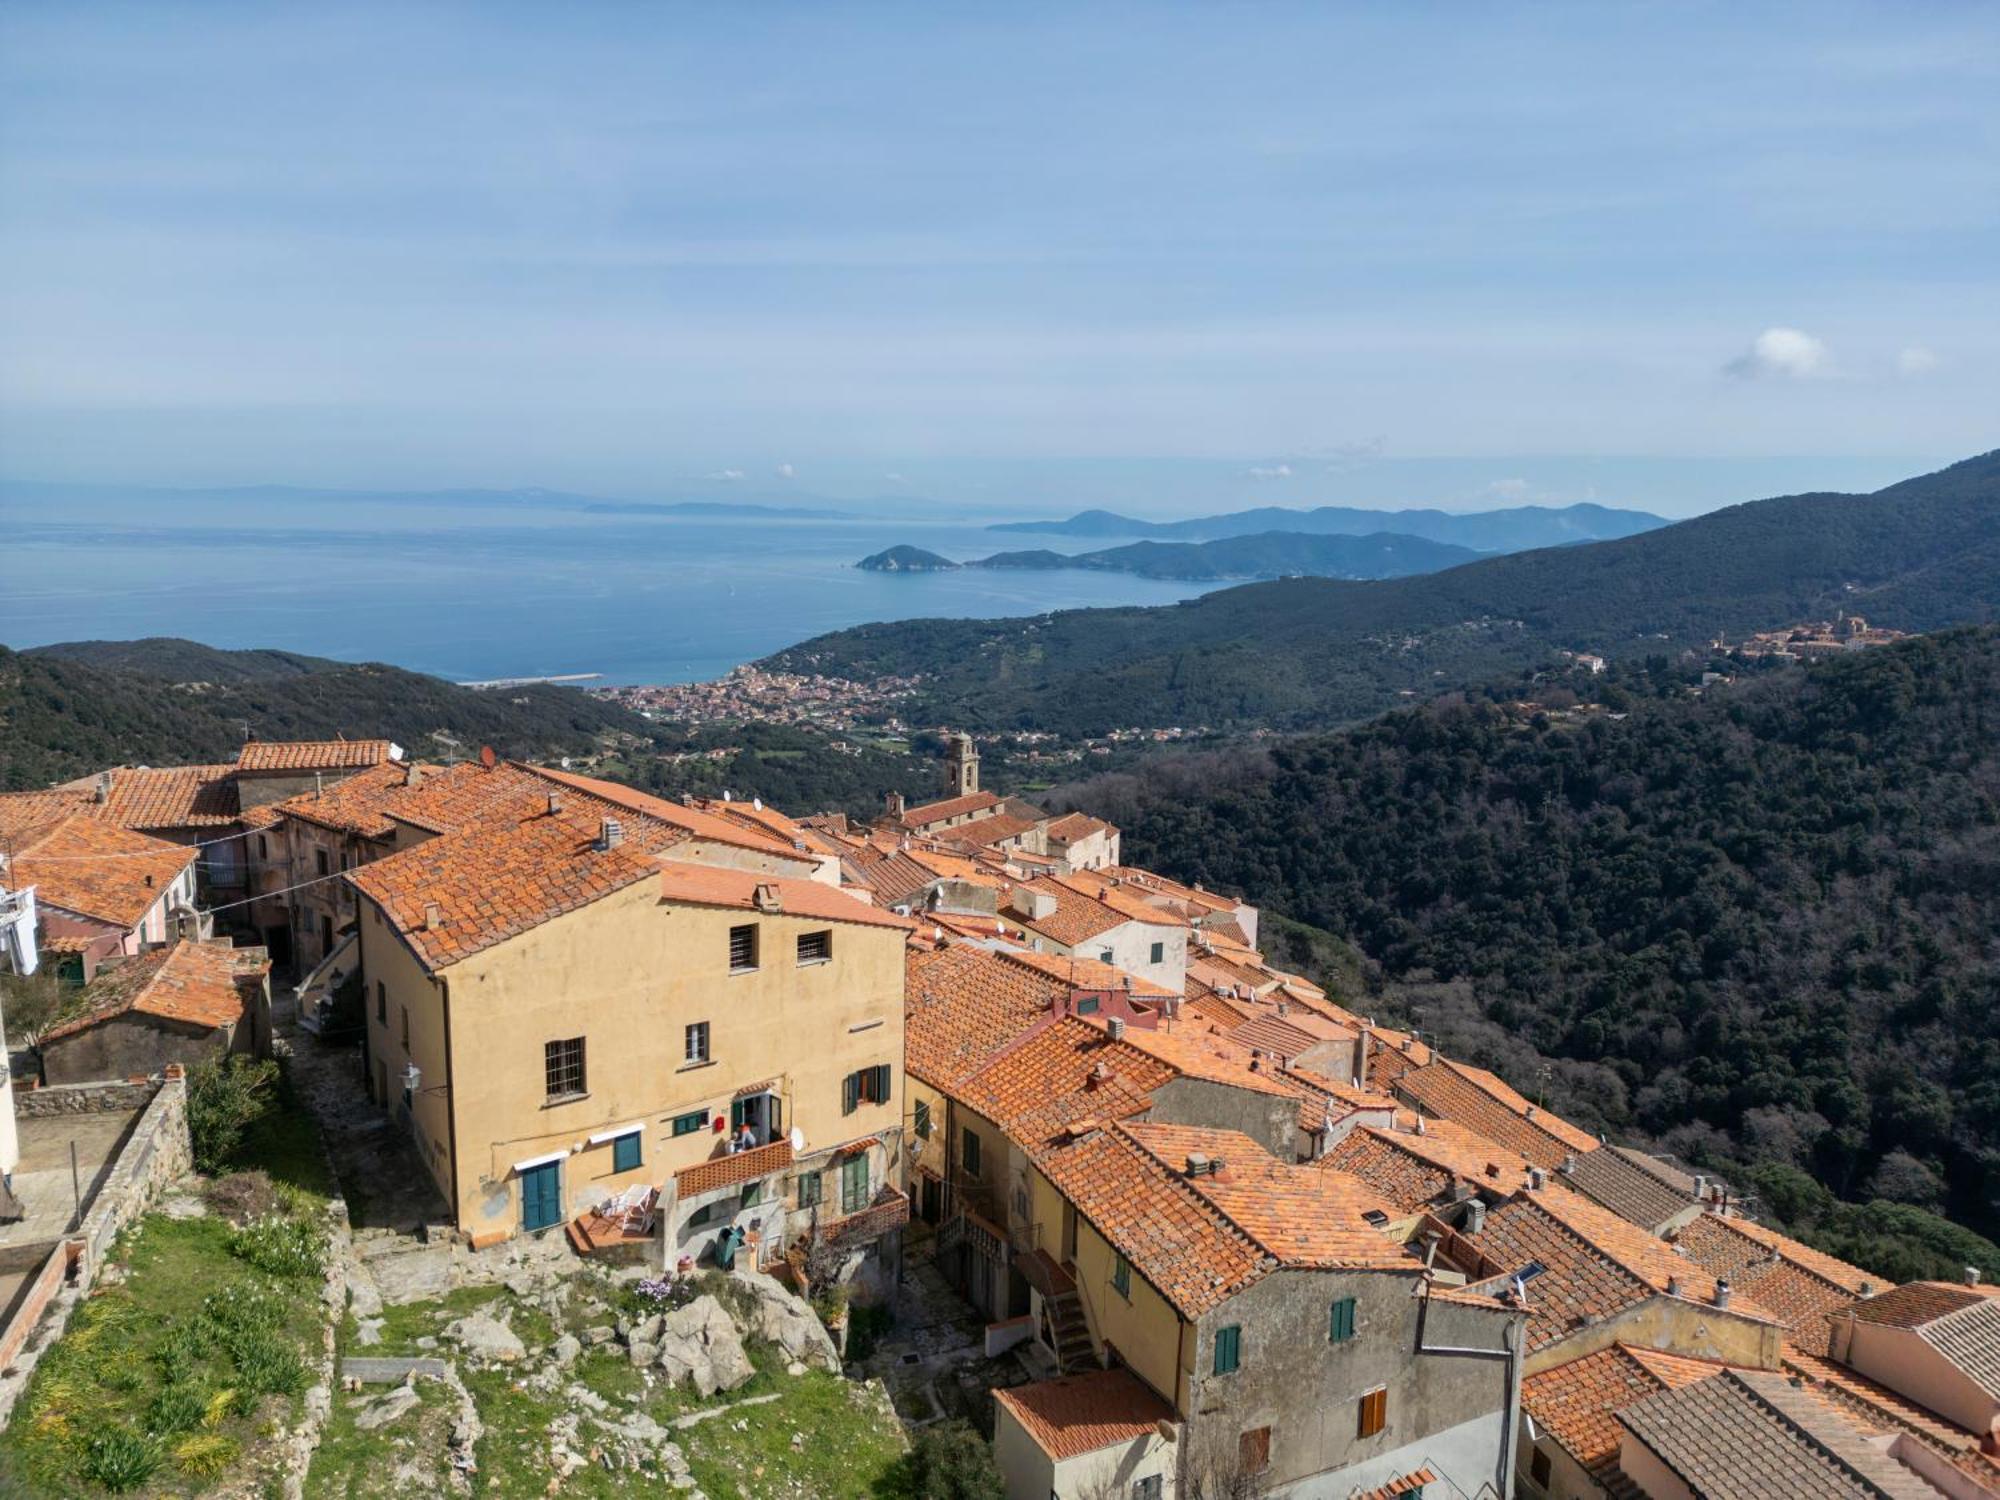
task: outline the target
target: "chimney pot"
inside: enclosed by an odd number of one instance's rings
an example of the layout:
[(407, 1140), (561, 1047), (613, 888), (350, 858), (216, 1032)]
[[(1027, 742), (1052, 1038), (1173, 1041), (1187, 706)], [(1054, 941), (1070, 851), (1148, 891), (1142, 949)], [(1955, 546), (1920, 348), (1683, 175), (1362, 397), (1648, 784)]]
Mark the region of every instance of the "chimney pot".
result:
[(1981, 1269), (1974, 1265), (1966, 1265), (1964, 1269), (1964, 1281), (1967, 1286), (1976, 1286), (1980, 1285), (1982, 1277)]
[(547, 813), (552, 816), (561, 813), (563, 806), (563, 801), (561, 793), (551, 791), (547, 797)]
[(1727, 1309), (1729, 1305), (1731, 1292), (1730, 1285), (1727, 1279), (1720, 1278), (1716, 1281), (1713, 1302), (1714, 1306), (1720, 1309)]
[(1123, 1018), (1114, 1016), (1109, 1019), (1107, 1029), (1112, 1040), (1117, 1041), (1123, 1040), (1125, 1033), (1126, 1023)]
[(425, 903), (423, 910), (424, 929), (432, 931), (438, 930), (442, 925), (442, 914), (440, 904), (434, 901)]
[(1683, 1293), (1683, 1284), (1681, 1278), (1677, 1275), (1668, 1277), (1667, 1286), (1667, 1295), (1679, 1298)]
[(608, 851), (617, 847), (623, 842), (624, 832), (622, 825), (618, 820), (606, 817), (601, 822), (597, 848), (601, 851)]
[(1525, 1105), (1524, 1118), (1531, 1120), (1536, 1116), (1536, 1107), (1532, 1104)]
[(1528, 1174), (1528, 1185), (1531, 1190), (1538, 1190), (1546, 1186), (1546, 1174), (1543, 1168), (1537, 1167), (1530, 1167)]
[(1484, 1202), (1475, 1196), (1468, 1201), (1460, 1232), (1468, 1236), (1477, 1236), (1483, 1229), (1487, 1210)]
[(1211, 1169), (1209, 1159), (1204, 1153), (1196, 1152), (1189, 1152), (1186, 1157), (1185, 1168), (1187, 1177), (1195, 1177), (1203, 1175)]
[(1564, 1158), (1560, 1169), (1564, 1175), (1571, 1175), (1575, 1172), (1577, 1165), (1577, 1159), (1574, 1153), (1567, 1153)]

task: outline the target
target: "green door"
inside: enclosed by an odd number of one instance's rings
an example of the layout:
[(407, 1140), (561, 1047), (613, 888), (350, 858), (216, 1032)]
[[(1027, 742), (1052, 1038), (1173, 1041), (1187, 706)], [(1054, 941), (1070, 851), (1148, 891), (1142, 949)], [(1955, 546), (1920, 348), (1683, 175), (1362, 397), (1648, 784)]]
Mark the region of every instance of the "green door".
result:
[(523, 1229), (529, 1232), (545, 1229), (560, 1222), (562, 1218), (560, 1162), (549, 1162), (521, 1171)]
[(870, 1194), (869, 1162), (866, 1153), (858, 1153), (844, 1161), (841, 1168), (842, 1198), (842, 1214), (855, 1213), (868, 1206)]

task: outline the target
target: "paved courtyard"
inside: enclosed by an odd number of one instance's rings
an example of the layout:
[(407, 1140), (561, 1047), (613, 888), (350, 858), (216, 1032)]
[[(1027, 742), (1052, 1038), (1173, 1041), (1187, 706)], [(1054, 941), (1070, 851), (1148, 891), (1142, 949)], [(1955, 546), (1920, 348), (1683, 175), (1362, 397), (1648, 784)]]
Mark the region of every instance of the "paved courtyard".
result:
[[(17, 1267), (10, 1263), (26, 1254), (29, 1247), (51, 1244), (69, 1232), (77, 1212), (77, 1185), (85, 1212), (110, 1169), (119, 1149), (142, 1110), (136, 1109), (100, 1113), (17, 1118), (17, 1127), (21, 1156), (13, 1178), (14, 1193), (28, 1213), (24, 1219), (0, 1227), (0, 1311), (10, 1306), (21, 1285), (34, 1273), (42, 1257)], [(72, 1178), (71, 1143), (76, 1147), (76, 1174)]]

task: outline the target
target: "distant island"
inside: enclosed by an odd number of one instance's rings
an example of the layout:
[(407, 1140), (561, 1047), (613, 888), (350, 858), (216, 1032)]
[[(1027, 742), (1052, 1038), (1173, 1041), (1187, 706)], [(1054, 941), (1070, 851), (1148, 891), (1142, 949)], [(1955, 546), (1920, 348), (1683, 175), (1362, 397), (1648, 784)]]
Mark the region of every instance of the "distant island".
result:
[(993, 524), (991, 531), (1090, 537), (1137, 537), (1184, 541), (1203, 541), (1276, 532), (1349, 535), (1394, 534), (1456, 545), (1484, 553), (1518, 551), (1585, 541), (1615, 540), (1668, 525), (1661, 516), (1585, 503), (1559, 508), (1527, 506), (1460, 514), (1431, 509), (1389, 511), (1333, 506), (1305, 510), (1269, 507), (1169, 522), (1146, 521), (1103, 510), (1084, 511), (1065, 520), (1034, 520)]
[(891, 547), (856, 564), (864, 570), (888, 572), (929, 572), (979, 568), (1031, 571), (1077, 569), (1126, 573), (1158, 580), (1201, 581), (1244, 581), (1300, 576), (1364, 579), (1391, 578), (1436, 571), (1478, 559), (1482, 554), (1461, 546), (1384, 532), (1361, 536), (1272, 532), (1199, 543), (1145, 541), (1071, 556), (1044, 548), (1005, 552), (961, 563), (912, 546)]
[(896, 545), (863, 559), (854, 565), (861, 570), (884, 572), (937, 572), (958, 570), (962, 565), (931, 551), (907, 545)]

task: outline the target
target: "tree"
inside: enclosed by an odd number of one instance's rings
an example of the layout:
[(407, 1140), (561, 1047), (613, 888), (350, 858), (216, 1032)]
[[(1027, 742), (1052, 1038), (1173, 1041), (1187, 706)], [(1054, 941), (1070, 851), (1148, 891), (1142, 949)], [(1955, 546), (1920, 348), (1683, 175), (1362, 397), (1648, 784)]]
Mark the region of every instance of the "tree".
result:
[(989, 1444), (973, 1428), (961, 1421), (936, 1424), (922, 1432), (907, 1458), (913, 1500), (1005, 1500), (1005, 1483), (994, 1461)]
[(248, 1127), (260, 1117), (269, 1104), (278, 1073), (277, 1062), (236, 1056), (206, 1058), (188, 1071), (187, 1115), (195, 1168), (212, 1175), (226, 1170)]

